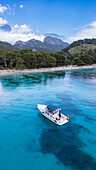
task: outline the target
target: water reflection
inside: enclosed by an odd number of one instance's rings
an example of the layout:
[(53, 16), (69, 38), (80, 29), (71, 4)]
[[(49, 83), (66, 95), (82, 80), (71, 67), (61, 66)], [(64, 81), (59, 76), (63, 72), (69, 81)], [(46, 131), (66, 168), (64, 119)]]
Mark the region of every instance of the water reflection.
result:
[(70, 77), (73, 79), (92, 79), (96, 78), (96, 69), (91, 69), (89, 70), (83, 70), (82, 71), (80, 70), (75, 71), (77, 70), (74, 71), (71, 71), (70, 73)]

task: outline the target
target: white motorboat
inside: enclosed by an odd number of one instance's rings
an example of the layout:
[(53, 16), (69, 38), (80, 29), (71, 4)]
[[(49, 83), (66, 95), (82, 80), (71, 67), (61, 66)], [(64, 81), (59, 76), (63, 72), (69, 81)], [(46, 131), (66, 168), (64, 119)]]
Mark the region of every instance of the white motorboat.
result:
[(58, 108), (57, 110), (53, 111), (50, 110), (47, 106), (48, 105), (45, 105), (37, 104), (37, 108), (41, 111), (41, 114), (51, 121), (55, 123), (55, 124), (62, 125), (67, 123), (69, 118), (69, 114), (68, 116), (63, 115), (60, 111), (62, 109)]

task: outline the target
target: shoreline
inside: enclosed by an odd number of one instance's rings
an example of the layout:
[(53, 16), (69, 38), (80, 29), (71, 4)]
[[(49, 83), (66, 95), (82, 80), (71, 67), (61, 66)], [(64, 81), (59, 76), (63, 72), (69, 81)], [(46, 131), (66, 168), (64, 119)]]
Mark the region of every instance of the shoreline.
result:
[(80, 66), (76, 66), (72, 65), (68, 66), (55, 67), (51, 68), (42, 68), (30, 69), (18, 70), (12, 69), (8, 69), (0, 70), (0, 76), (7, 75), (15, 74), (26, 73), (35, 73), (44, 72), (59, 71), (65, 71), (72, 70), (87, 69), (96, 68), (96, 64), (92, 64), (94, 65)]

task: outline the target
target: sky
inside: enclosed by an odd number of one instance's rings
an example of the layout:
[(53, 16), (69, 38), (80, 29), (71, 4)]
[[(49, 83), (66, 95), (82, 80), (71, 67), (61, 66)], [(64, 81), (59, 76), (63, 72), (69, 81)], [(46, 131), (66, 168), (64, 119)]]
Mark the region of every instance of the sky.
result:
[(0, 3), (0, 40), (2, 41), (6, 41), (12, 44), (19, 40), (24, 41), (28, 41), (29, 39), (33, 39), (33, 38), (38, 40), (43, 41), (46, 35), (53, 35), (57, 37), (62, 39), (64, 41), (70, 43), (79, 39), (90, 38), (96, 38), (96, 0), (90, 0), (92, 1), (86, 0), (34, 0), (1, 0)]

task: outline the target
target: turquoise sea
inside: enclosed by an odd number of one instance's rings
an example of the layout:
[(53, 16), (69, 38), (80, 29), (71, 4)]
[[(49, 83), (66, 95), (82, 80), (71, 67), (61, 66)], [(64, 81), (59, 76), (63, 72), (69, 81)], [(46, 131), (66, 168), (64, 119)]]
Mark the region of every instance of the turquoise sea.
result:
[[(85, 69), (87, 70), (61, 71), (56, 72), (36, 73), (24, 74), (5, 76), (0, 76), (0, 170), (66, 170), (96, 170), (96, 69)], [(37, 108), (37, 103), (41, 104), (45, 104), (49, 105), (49, 108), (53, 110), (62, 107), (62, 112), (66, 115), (70, 114), (70, 120), (66, 125), (60, 126), (54, 124), (48, 120), (43, 117)]]

